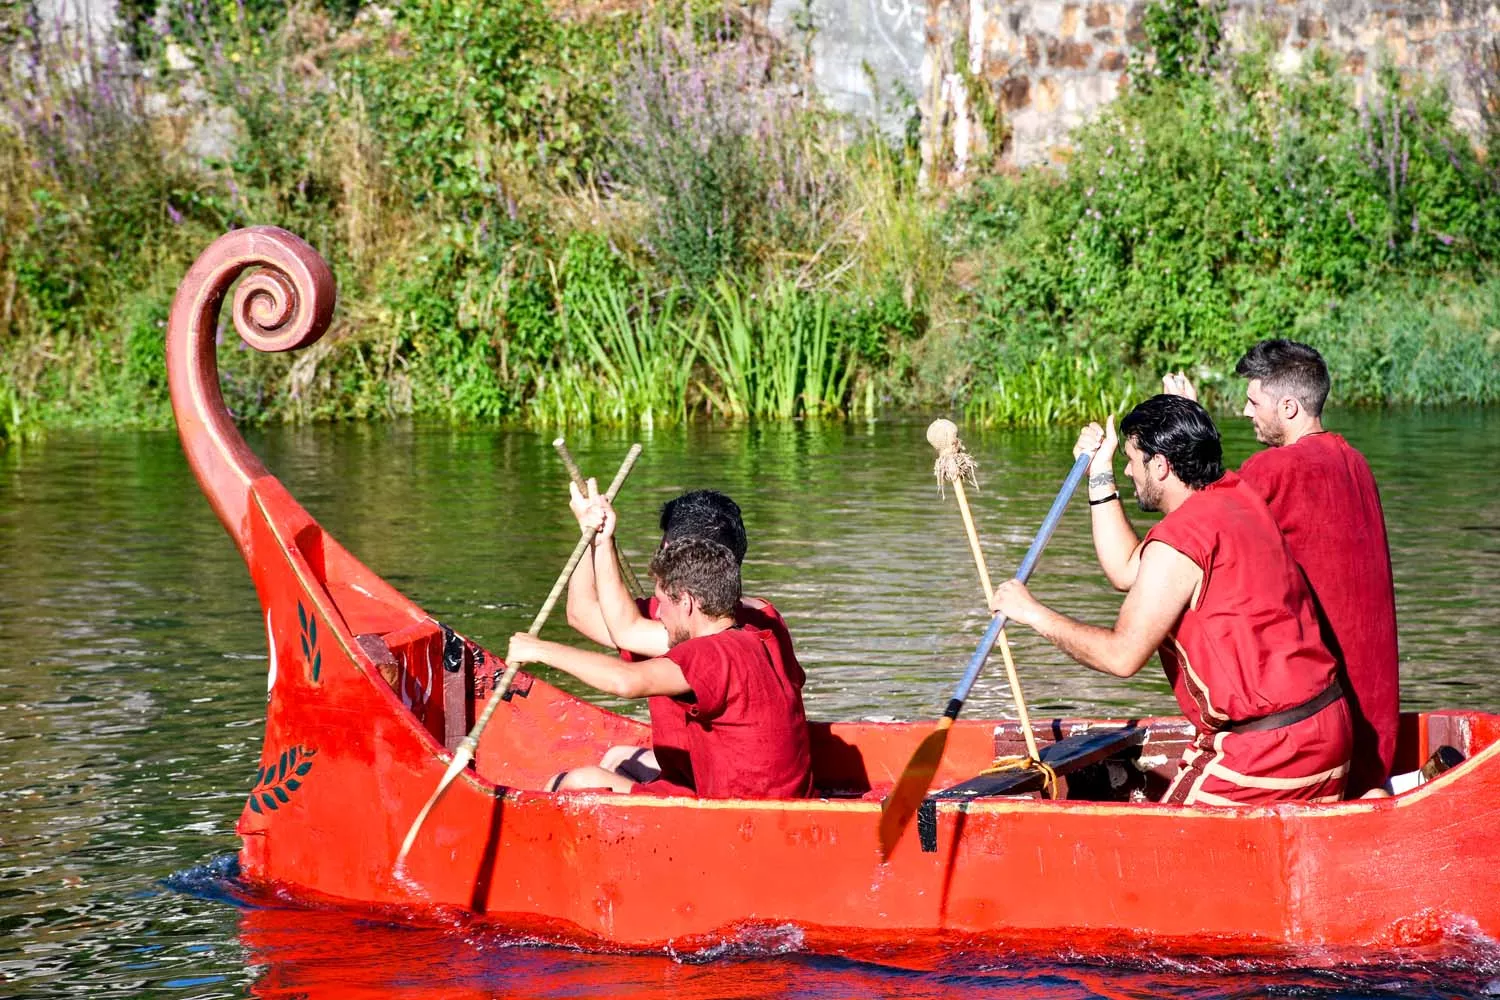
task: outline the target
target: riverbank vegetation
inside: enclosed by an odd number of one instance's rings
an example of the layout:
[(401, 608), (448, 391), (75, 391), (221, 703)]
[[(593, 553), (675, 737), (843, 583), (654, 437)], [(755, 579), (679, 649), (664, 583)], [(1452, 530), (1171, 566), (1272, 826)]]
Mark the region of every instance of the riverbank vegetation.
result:
[(228, 337), (220, 353), (226, 399), (241, 420), (361, 419), (409, 414), (455, 421), (610, 422), (861, 416), (894, 406), (959, 407), (976, 420), (1033, 425), (1121, 408), (1165, 369), (1186, 367), (1221, 401), (1239, 391), (1228, 373), (1241, 350), (1264, 336), (1296, 336), (1326, 352), (1342, 403), (1500, 401), (1500, 173), (1492, 154), (1453, 127), (1441, 87), (1388, 72), (1360, 102), (1333, 57), (1314, 53), (1294, 76), (1272, 70), (1270, 42), (1234, 56), (1220, 50), (1211, 10), (1178, 0), (1155, 7), (1127, 94), (1075, 136), (1075, 155), (1062, 170), (980, 171), (956, 187), (922, 183), (914, 142), (829, 114), (811, 95), (796, 40), (776, 40), (738, 6), (556, 10), (540, 0), (420, 0), (387, 12), (349, 0), (289, 8), (272, 0), (209, 6), (178, 2), (126, 12), (120, 39), (104, 43), (25, 18), (0, 26), (9, 63), (0, 79), (0, 435), (53, 424), (164, 425), (169, 421), (162, 353), (165, 318), (175, 284), (197, 252), (229, 227), (274, 222), (305, 237), (331, 261), (340, 284), (340, 308), (331, 335), (295, 357), (261, 356)]

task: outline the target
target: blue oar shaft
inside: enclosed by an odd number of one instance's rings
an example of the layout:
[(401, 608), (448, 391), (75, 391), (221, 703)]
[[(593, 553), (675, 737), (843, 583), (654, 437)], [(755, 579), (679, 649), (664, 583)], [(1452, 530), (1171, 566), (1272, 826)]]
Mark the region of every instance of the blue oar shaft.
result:
[[(1043, 551), (1065, 512), (1071, 498), (1086, 474), (1092, 457), (1092, 453), (1083, 453), (1075, 462), (1031, 544), (1016, 574), (1016, 578), (1024, 583), (1029, 579)], [(956, 719), (975, 682), (1006, 623), (1005, 615), (995, 614), (992, 619), (959, 684), (954, 696), (943, 714), (951, 719)]]

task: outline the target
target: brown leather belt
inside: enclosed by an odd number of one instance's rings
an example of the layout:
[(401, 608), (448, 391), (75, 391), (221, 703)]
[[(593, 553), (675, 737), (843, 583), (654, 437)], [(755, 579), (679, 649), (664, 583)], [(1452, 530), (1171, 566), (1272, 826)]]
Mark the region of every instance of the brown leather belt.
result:
[(1287, 727), (1311, 717), (1343, 697), (1344, 692), (1337, 677), (1323, 692), (1309, 700), (1291, 708), (1252, 719), (1227, 723), (1220, 727), (1218, 731), (1238, 734), (1270, 730)]

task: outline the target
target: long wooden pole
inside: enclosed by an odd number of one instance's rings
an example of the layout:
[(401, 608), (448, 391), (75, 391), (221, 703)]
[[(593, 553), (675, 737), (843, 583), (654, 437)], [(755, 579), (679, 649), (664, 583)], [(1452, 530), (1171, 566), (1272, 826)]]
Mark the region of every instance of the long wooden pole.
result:
[[(480, 716), (471, 730), (461, 742), (439, 784), (411, 825), (396, 859), (395, 868), (400, 871), (425, 820), (447, 789), (473, 758), (479, 739), (501, 701), (505, 699), (519, 667), (518, 663), (510, 663), (492, 692)], [(590, 528), (584, 532), (528, 630), (531, 635), (538, 635), (578, 563), (593, 541), (597, 528)], [(612, 501), (628, 476), (642, 449), (635, 443), (628, 452), (605, 496)]]
[[(995, 614), (971, 658), (957, 689), (932, 733), (920, 744), (882, 805), (879, 834), (880, 849), (883, 859), (889, 857), (929, 789), (946, 747), (947, 737), (1006, 622), (1005, 615)], [(1092, 455), (1085, 453), (1077, 458), (1031, 544), (1015, 576), (1024, 583), (1028, 580), (1042, 552), (1061, 519), (1069, 501), (1086, 474)]]
[[(939, 473), (953, 486), (972, 554), (979, 574), (987, 608), (992, 604), (993, 590), (991, 579), (967, 498), (960, 465), (952, 462), (944, 463), (942, 459), (945, 453), (955, 453), (963, 451), (956, 427), (950, 420), (941, 419), (930, 424), (927, 434), (928, 439), (939, 452)], [(997, 637), (1028, 754), (1034, 760), (1039, 760), (1039, 753), (1007, 635), (1003, 628)]]
[[(998, 645), (1001, 652), (1024, 740), (1030, 757), (1034, 760), (1040, 760), (1038, 749), (1007, 634), (1002, 627), (998, 637)], [(985, 559), (979, 543), (962, 482), (954, 479), (955, 492), (968, 534), (971, 547), (980, 575), (986, 602), (987, 609), (993, 600), (993, 590)]]
[[(570, 452), (563, 437), (560, 436), (553, 441), (553, 445), (563, 462), (571, 480), (581, 494), (586, 495), (587, 484), (579, 467)], [(628, 560), (620, 549), (617, 536), (612, 541), (617, 563), (621, 567), (628, 587), (632, 595), (638, 598), (645, 594)]]

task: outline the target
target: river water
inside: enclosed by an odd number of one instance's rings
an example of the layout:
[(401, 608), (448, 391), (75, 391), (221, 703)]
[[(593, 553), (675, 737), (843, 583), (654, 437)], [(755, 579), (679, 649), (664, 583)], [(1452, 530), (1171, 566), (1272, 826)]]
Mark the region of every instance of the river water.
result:
[[(0, 966), (0, 995), (43, 997), (102, 994), (201, 997), (592, 997), (629, 996), (760, 997), (1479, 996), (1500, 994), (1500, 962), (1487, 954), (1447, 964), (1318, 971), (1159, 960), (1110, 967), (1069, 959), (1066, 940), (1052, 956), (954, 955), (935, 969), (901, 970), (798, 953), (795, 936), (729, 943), (708, 954), (646, 956), (595, 955), (535, 946), (471, 928), (416, 929), (241, 897), (233, 875), (234, 825), (258, 762), (264, 707), (265, 640), (247, 572), (198, 491), (173, 434), (60, 434), (0, 451)], [(805, 697), (810, 717), (937, 718), (986, 619), (954, 499), (938, 495), (921, 419), (740, 429), (682, 428), (639, 437), (647, 449), (620, 498), (622, 544), (642, 570), (655, 540), (654, 510), (682, 488), (720, 487), (741, 501), (750, 536), (746, 592), (772, 597), (788, 618), (809, 676)], [(496, 650), (530, 621), (577, 536), (564, 502), (565, 478), (545, 434), (382, 425), (267, 430), (249, 435), (252, 445), (303, 504), (355, 554), (442, 620)], [(1404, 703), (1410, 708), (1500, 706), (1500, 491), (1492, 463), (1500, 411), (1339, 413), (1331, 423), (1368, 455), (1382, 488), (1397, 584)], [(1067, 468), (1072, 434), (969, 430), (965, 440), (981, 464), (974, 511), (996, 581), (1012, 572)], [(1123, 682), (1078, 668), (1022, 630), (1015, 651), (1032, 714), (1128, 716), (1172, 713), (1172, 698), (1154, 665)], [(1119, 604), (1097, 573), (1081, 504), (1060, 528), (1032, 583), (1041, 598), (1089, 621), (1108, 622)], [(569, 439), (583, 469), (607, 480), (633, 437), (599, 430)], [(1010, 695), (996, 666), (977, 685), (965, 717), (1009, 715)], [(1243, 421), (1224, 421), (1227, 456), (1234, 465), (1256, 448)], [(545, 634), (570, 636), (560, 614)]]

